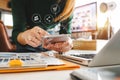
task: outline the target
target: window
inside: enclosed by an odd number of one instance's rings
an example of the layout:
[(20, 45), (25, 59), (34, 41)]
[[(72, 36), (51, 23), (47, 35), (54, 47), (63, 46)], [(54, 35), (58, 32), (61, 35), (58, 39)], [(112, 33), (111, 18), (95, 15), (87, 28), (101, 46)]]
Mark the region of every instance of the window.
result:
[(12, 13), (10, 12), (6, 12), (2, 11), (1, 14), (1, 19), (4, 23), (6, 26), (13, 26), (13, 24)]

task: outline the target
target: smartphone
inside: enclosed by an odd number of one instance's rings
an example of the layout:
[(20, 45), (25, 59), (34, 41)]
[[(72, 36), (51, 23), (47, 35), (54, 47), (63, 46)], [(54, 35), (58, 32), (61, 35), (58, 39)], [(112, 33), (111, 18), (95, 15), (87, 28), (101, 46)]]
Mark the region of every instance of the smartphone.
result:
[(44, 45), (45, 47), (45, 45), (58, 43), (64, 42), (69, 40), (70, 36), (65, 34), (61, 34), (63, 35), (54, 35), (44, 36), (43, 39), (42, 45)]

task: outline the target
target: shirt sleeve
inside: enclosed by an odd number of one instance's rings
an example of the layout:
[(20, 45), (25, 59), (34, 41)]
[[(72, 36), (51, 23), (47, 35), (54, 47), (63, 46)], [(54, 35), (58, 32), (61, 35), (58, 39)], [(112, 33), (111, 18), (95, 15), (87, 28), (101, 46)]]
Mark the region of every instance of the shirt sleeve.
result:
[(17, 40), (17, 37), (19, 33), (24, 31), (26, 28), (26, 23), (25, 10), (25, 5), (24, 0), (11, 0), (12, 13), (13, 19), (13, 28), (12, 35), (12, 39), (15, 44), (19, 44)]
[(62, 34), (71, 34), (71, 21), (72, 23), (73, 14), (65, 20), (60, 23), (60, 29), (59, 33)]

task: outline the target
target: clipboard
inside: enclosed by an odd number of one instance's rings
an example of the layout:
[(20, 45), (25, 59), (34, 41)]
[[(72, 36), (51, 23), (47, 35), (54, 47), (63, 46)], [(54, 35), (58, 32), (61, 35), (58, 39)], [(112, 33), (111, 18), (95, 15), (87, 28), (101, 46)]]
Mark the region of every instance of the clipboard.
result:
[(40, 71), (44, 71), (57, 70), (71, 70), (80, 68), (80, 65), (70, 62), (64, 60), (62, 60), (66, 63), (62, 65), (52, 66), (42, 67), (44, 68), (40, 67), (19, 67), (11, 68), (13, 67), (7, 68), (1, 68), (0, 70), (0, 74), (3, 73), (14, 73), (27, 72)]

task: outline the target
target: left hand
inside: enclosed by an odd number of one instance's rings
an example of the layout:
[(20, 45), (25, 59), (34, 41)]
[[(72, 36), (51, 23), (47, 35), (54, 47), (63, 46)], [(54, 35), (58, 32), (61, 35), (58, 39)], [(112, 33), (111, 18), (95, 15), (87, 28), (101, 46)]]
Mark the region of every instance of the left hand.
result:
[(71, 50), (72, 46), (73, 48), (72, 40), (70, 38), (66, 41), (57, 43), (52, 44), (54, 43), (49, 43), (48, 45), (44, 45), (43, 47), (50, 50), (54, 50), (58, 52), (66, 52), (70, 50)]
[(42, 37), (48, 35), (49, 35), (49, 33), (38, 26), (34, 26), (33, 28), (20, 33), (19, 34), (17, 38), (18, 42), (23, 45), (27, 45), (25, 44), (32, 46), (33, 47), (37, 47), (42, 44)]

